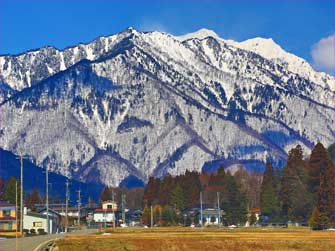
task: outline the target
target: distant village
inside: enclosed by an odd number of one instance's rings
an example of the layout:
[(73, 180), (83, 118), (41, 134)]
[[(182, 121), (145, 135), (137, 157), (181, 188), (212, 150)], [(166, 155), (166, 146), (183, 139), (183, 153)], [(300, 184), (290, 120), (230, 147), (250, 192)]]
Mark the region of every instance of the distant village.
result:
[(14, 176), (5, 181), (0, 178), (0, 232), (18, 232), (23, 235), (31, 235), (68, 232), (76, 229), (87, 228), (146, 227), (171, 226), (205, 227), (224, 227), (231, 228), (242, 227), (275, 226), (285, 227), (296, 226), (309, 226), (313, 229), (324, 229), (333, 226), (334, 218), (334, 163), (332, 158), (334, 150), (334, 145), (327, 150), (322, 144), (318, 142), (308, 159), (304, 159), (301, 147), (297, 146), (290, 151), (287, 163), (283, 169), (275, 169), (269, 161), (266, 165), (264, 174), (251, 174), (242, 168), (232, 174), (222, 166), (215, 173), (199, 173), (186, 171), (184, 175), (159, 178), (150, 177), (145, 188), (126, 189), (105, 187), (101, 192), (98, 204), (90, 198), (87, 203), (82, 205), (79, 190), (76, 203), (69, 204), (68, 181), (66, 185), (67, 190), (64, 200), (58, 201), (49, 200), (47, 188), (44, 200), (36, 188), (28, 194), (21, 193), (22, 185)]

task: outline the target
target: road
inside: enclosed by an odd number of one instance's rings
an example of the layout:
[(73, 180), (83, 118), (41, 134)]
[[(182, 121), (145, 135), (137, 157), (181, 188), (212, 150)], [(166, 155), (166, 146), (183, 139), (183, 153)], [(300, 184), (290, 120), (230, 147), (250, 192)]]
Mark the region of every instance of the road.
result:
[[(18, 238), (18, 247), (17, 251), (34, 251), (40, 244), (49, 240), (51, 240), (59, 238), (63, 238), (67, 235), (72, 234), (78, 234), (82, 233), (84, 234), (97, 232), (98, 230), (94, 229), (90, 229), (88, 230), (74, 231), (74, 232), (66, 234), (55, 234), (36, 236), (32, 237)], [(10, 238), (12, 239), (6, 239), (0, 240), (0, 250), (3, 251), (16, 251), (16, 242), (15, 238)]]

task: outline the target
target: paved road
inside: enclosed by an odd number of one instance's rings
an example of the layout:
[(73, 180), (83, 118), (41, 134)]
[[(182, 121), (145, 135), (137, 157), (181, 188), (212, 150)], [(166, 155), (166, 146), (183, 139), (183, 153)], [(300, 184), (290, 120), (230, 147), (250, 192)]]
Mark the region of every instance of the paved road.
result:
[[(34, 251), (38, 245), (46, 241), (58, 238), (63, 238), (67, 235), (65, 234), (52, 234), (48, 235), (36, 236), (32, 237), (18, 238), (18, 251)], [(16, 251), (16, 242), (15, 238), (10, 238), (12, 239), (6, 239), (0, 240), (0, 251)], [(88, 229), (90, 230), (86, 230), (76, 231), (71, 233), (67, 233), (69, 234), (92, 233), (96, 232), (99, 230), (92, 229)]]

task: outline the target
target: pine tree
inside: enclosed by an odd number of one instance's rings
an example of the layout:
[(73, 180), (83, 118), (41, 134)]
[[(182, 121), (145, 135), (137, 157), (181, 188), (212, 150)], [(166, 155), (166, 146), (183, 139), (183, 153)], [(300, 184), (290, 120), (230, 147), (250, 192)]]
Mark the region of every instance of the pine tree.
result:
[(201, 188), (201, 184), (199, 178), (199, 174), (195, 172), (186, 171), (185, 173), (186, 174), (178, 178), (177, 181), (180, 185), (184, 193), (185, 197), (185, 206), (189, 208), (191, 208), (199, 202), (199, 196)]
[(145, 189), (144, 194), (144, 198), (143, 196), (144, 201), (144, 205), (150, 206), (158, 203), (158, 195), (160, 187), (160, 179), (156, 179), (153, 177), (149, 177), (149, 180)]
[(5, 183), (3, 179), (2, 178), (1, 176), (0, 179), (0, 201), (4, 200), (3, 199), (4, 189)]
[(103, 189), (100, 195), (100, 202), (106, 201), (108, 200), (112, 200), (112, 189), (108, 187), (107, 187), (103, 188)]
[(308, 221), (308, 225), (313, 229), (316, 230), (314, 229), (319, 229), (320, 227), (320, 215), (318, 210), (316, 206), (315, 208), (314, 206), (313, 211)]
[(150, 223), (150, 211), (149, 207), (145, 206), (143, 210), (141, 220), (142, 224), (147, 225), (151, 224)]
[(280, 196), (282, 205), (281, 211), (284, 218), (289, 219), (293, 221), (302, 221), (306, 219), (310, 212), (311, 205), (310, 200), (310, 195), (307, 188), (307, 183), (306, 164), (303, 158), (303, 154), (302, 149), (299, 144), (297, 147), (290, 150), (287, 164), (284, 168), (284, 172), (282, 180)]
[(328, 152), (320, 142), (314, 148), (312, 152), (309, 160), (308, 169), (308, 188), (312, 195), (313, 200), (312, 201), (313, 205), (318, 207), (320, 214), (325, 214), (329, 219), (333, 219), (334, 205), (334, 165), (331, 160)]
[(263, 214), (269, 217), (270, 221), (274, 221), (278, 220), (279, 215), (280, 211), (278, 196), (277, 191), (277, 186), (272, 165), (270, 162), (267, 162), (266, 167), (263, 178), (263, 181), (261, 186), (261, 190), (260, 201), (262, 214)]
[(221, 203), (221, 207), (226, 213), (226, 220), (229, 224), (233, 224), (244, 223), (247, 219), (247, 200), (246, 195), (242, 192), (235, 179), (229, 172), (225, 176), (224, 181), (225, 187), (224, 191), (220, 193)]
[(16, 183), (17, 181), (18, 196), (19, 199), (20, 197), (20, 184), (15, 177), (11, 176), (7, 181), (4, 186), (3, 199), (5, 201), (7, 201), (13, 204), (15, 204), (16, 200)]
[(171, 206), (175, 208), (180, 212), (184, 210), (185, 208), (186, 203), (185, 202), (185, 196), (183, 191), (180, 185), (178, 183), (172, 191), (171, 194)]
[(36, 209), (35, 205), (38, 204), (42, 203), (42, 201), (41, 197), (37, 188), (35, 187), (31, 193), (26, 196), (26, 201), (25, 199), (26, 206), (32, 210), (32, 211), (36, 211)]

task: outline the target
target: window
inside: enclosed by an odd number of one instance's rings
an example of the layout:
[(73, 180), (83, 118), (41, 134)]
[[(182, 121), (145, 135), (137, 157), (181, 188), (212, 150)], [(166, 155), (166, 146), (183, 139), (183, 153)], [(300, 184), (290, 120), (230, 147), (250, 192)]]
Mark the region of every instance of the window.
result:
[(3, 211), (3, 216), (10, 216), (10, 211), (12, 210), (6, 209), (4, 210)]
[(42, 222), (33, 222), (33, 227), (42, 227)]
[(109, 209), (112, 209), (112, 207), (113, 209), (112, 204), (111, 204), (107, 205), (108, 210)]

